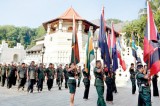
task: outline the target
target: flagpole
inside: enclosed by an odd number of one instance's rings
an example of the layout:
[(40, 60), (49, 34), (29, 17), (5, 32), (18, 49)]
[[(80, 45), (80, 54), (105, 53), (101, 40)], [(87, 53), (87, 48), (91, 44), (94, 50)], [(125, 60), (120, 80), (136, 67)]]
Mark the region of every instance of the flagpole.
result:
[(138, 38), (138, 47), (139, 45), (139, 34), (137, 34)]

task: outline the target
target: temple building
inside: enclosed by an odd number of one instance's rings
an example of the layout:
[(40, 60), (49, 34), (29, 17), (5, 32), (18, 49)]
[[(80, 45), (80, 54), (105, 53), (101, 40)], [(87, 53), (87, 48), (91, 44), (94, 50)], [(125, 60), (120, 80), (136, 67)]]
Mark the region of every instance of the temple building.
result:
[[(70, 63), (71, 57), (71, 49), (73, 22), (73, 14), (74, 16), (76, 21), (76, 25), (78, 40), (79, 49), (80, 57), (80, 65), (84, 64), (85, 62), (85, 55), (86, 49), (85, 47), (87, 42), (88, 36), (88, 31), (90, 31), (92, 35), (95, 35), (95, 33), (99, 27), (99, 26), (93, 23), (88, 21), (80, 16), (71, 6), (69, 9), (60, 16), (56, 18), (49, 21), (43, 23), (43, 25), (45, 29), (47, 32), (44, 36), (40, 38), (35, 40), (36, 44), (36, 45), (31, 48), (27, 50), (26, 58), (23, 60), (28, 63), (32, 60), (36, 61), (38, 63), (42, 62), (42, 59), (45, 64), (53, 63), (57, 65), (61, 63), (62, 64)], [(43, 56), (42, 49), (45, 48), (44, 54)], [(106, 30), (110, 30), (110, 28), (106, 27)]]
[(20, 43), (16, 43), (18, 44), (14, 47), (13, 48), (9, 48), (7, 43), (3, 40), (1, 45), (0, 46), (0, 63), (6, 63), (10, 64), (11, 62), (18, 63), (23, 61), (25, 57), (26, 53), (26, 51), (24, 49), (24, 45), (23, 47)]

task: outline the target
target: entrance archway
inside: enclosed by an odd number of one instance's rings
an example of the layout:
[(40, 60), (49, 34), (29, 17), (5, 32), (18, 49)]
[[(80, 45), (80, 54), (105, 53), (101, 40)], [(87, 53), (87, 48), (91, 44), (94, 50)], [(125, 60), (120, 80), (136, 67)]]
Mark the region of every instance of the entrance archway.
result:
[(13, 57), (13, 62), (18, 62), (18, 54), (14, 54)]

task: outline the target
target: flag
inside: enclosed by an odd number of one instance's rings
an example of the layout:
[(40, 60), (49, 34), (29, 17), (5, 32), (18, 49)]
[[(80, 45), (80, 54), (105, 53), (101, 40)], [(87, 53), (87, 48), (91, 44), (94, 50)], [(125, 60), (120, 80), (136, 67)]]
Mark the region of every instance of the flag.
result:
[(144, 60), (148, 65), (149, 70), (150, 68), (150, 75), (153, 75), (160, 71), (160, 58), (159, 54), (160, 55), (158, 47), (158, 42), (156, 41), (158, 41), (157, 37), (158, 39), (158, 34), (156, 26), (155, 26), (153, 14), (150, 6), (149, 1), (147, 1), (147, 21), (145, 33), (144, 40), (144, 49), (143, 56)]
[(79, 64), (78, 63), (80, 62), (79, 53), (78, 41), (76, 27), (75, 18), (73, 14), (73, 26), (72, 39), (72, 46), (71, 59), (71, 63)]
[(122, 59), (121, 54), (122, 49), (121, 44), (119, 38), (118, 40), (117, 53), (119, 60), (120, 65), (121, 65), (123, 70), (126, 71), (127, 67), (126, 69), (126, 64), (124, 60)]
[(101, 50), (101, 58), (103, 59), (104, 63), (107, 67), (109, 70), (110, 68), (111, 61), (109, 52), (107, 43), (106, 34), (106, 29), (104, 28), (106, 28), (105, 24), (104, 13), (104, 9), (103, 7), (102, 13), (100, 19), (100, 26), (99, 33), (99, 37), (98, 41), (100, 50)]
[(109, 50), (110, 55), (111, 53), (111, 37), (109, 36), (111, 36), (109, 32), (108, 33), (107, 42)]
[(89, 73), (90, 76), (90, 66), (91, 68), (90, 64), (94, 59), (94, 52), (93, 45), (93, 41), (90, 31), (88, 34), (88, 40), (86, 50), (86, 59), (85, 70), (88, 74)]
[(124, 60), (123, 61), (121, 55), (120, 51), (117, 51), (117, 54), (119, 59), (120, 65), (121, 65), (123, 70), (126, 71), (126, 64)]
[(112, 41), (111, 39), (112, 44), (111, 42), (112, 53), (113, 67), (112, 66), (113, 71), (116, 71), (118, 68), (118, 58), (117, 54), (116, 41), (116, 37), (114, 31), (113, 23), (112, 22), (111, 27)]
[(133, 58), (134, 56), (137, 61), (138, 59), (137, 54), (137, 50), (138, 48), (135, 43), (135, 37), (132, 33), (132, 52)]

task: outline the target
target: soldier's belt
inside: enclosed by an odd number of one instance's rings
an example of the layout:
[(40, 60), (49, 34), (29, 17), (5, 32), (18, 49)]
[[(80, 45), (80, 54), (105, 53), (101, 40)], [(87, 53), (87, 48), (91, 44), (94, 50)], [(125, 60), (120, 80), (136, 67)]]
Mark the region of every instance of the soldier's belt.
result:
[(142, 87), (149, 87), (144, 84), (141, 84)]
[(69, 77), (69, 79), (76, 79), (73, 77)]

